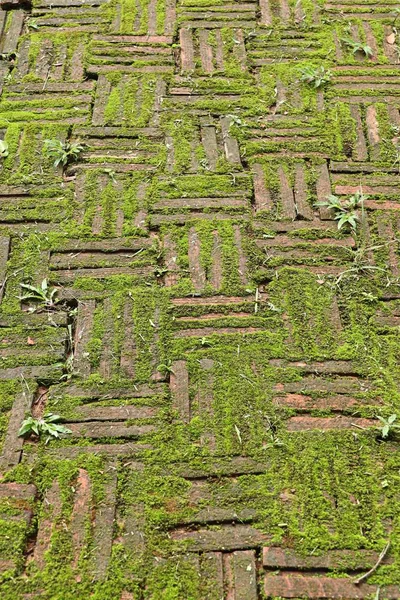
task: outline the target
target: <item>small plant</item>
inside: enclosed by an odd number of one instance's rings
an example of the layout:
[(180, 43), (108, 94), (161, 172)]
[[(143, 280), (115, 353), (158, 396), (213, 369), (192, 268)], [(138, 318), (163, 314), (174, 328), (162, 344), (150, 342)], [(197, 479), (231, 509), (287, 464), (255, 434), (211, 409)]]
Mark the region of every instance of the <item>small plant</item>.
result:
[(381, 431), (381, 438), (386, 439), (390, 437), (391, 433), (395, 432), (400, 430), (400, 423), (396, 423), (397, 418), (397, 414), (391, 414), (387, 419), (383, 417), (379, 416), (377, 417), (382, 424)]
[(359, 214), (359, 209), (363, 210), (363, 204), (367, 196), (363, 196), (362, 192), (357, 191), (349, 200), (342, 202), (337, 196), (331, 195), (328, 197), (327, 201), (319, 203), (317, 205), (326, 207), (334, 211), (335, 215), (334, 219), (338, 221), (338, 229), (341, 230), (345, 225), (349, 225), (354, 232), (357, 228), (357, 224), (360, 220)]
[(27, 437), (34, 434), (40, 438), (44, 434), (46, 437), (45, 441), (46, 445), (52, 438), (59, 438), (61, 434), (67, 434), (72, 432), (66, 426), (57, 423), (61, 420), (61, 417), (52, 413), (48, 413), (42, 418), (36, 419), (32, 417), (29, 417), (23, 421), (18, 433), (19, 437)]
[(0, 158), (6, 158), (8, 155), (9, 154), (8, 149), (8, 145), (6, 141), (2, 140), (0, 140)]
[(301, 80), (314, 87), (318, 89), (328, 83), (331, 79), (332, 74), (330, 70), (326, 70), (323, 66), (317, 67), (308, 66), (301, 70), (302, 75)]
[(156, 278), (162, 278), (167, 272), (168, 274), (168, 268), (165, 267), (160, 265), (157, 265), (154, 269), (154, 274)]
[(21, 288), (27, 292), (17, 298), (23, 301), (30, 301), (42, 304), (48, 308), (54, 308), (59, 301), (56, 296), (58, 291), (58, 288), (50, 288), (46, 278), (42, 282), (40, 287), (36, 287), (32, 285), (22, 283)]
[(157, 371), (166, 374), (170, 373), (175, 374), (173, 369), (172, 366), (172, 361), (167, 361), (167, 363), (164, 363), (157, 366)]
[(351, 39), (343, 38), (341, 41), (347, 46), (352, 49), (353, 54), (356, 54), (358, 52), (362, 53), (365, 56), (369, 58), (373, 56), (373, 51), (371, 47), (369, 45), (361, 43), (362, 42), (357, 42)]
[(116, 172), (116, 171), (110, 168), (104, 168), (103, 171), (111, 180), (113, 183), (117, 183), (116, 176), (115, 178)]
[(84, 148), (79, 141), (73, 143), (67, 142), (69, 141), (61, 142), (60, 140), (54, 139), (55, 140), (45, 139), (45, 150), (49, 156), (55, 159), (53, 164), (57, 168), (60, 164), (63, 166), (67, 165), (69, 162), (76, 161), (79, 157)]
[(37, 30), (39, 29), (39, 25), (36, 19), (32, 18), (28, 18), (28, 19), (26, 22), (27, 27), (28, 29)]
[[(75, 374), (74, 365), (75, 367), (74, 344), (74, 340), (72, 324), (67, 324), (67, 341), (66, 348), (67, 346), (65, 362), (57, 363), (54, 365), (63, 369), (63, 373), (61, 377), (60, 376), (60, 381), (68, 381), (72, 379)], [(75, 314), (77, 309), (73, 309), (67, 312), (70, 318)]]

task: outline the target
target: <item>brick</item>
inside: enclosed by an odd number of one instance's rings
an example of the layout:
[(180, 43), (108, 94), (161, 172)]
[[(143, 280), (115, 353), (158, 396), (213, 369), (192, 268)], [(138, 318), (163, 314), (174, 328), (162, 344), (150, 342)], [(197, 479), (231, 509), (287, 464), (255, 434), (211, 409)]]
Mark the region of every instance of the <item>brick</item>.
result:
[[(103, 444), (79, 446), (67, 446), (53, 450), (49, 447), (47, 450), (47, 454), (54, 457), (69, 459), (75, 459), (81, 455), (92, 455), (103, 456), (106, 458), (129, 457), (135, 456), (153, 448), (148, 444), (138, 443), (131, 441), (128, 443), (123, 443)], [(28, 455), (26, 458), (26, 462), (30, 463), (35, 461), (35, 455)]]
[(37, 491), (35, 486), (31, 484), (4, 483), (3, 483), (0, 483), (0, 498), (11, 498), (15, 500), (34, 500)]
[[(367, 597), (376, 593), (377, 586), (367, 584), (355, 585), (348, 579), (305, 576), (296, 575), (292, 574), (272, 575), (266, 575), (264, 581), (264, 590), (267, 597), (297, 598), (304, 597), (319, 600), (325, 599), (334, 600), (363, 600)], [(399, 590), (398, 586), (389, 586), (380, 591), (389, 600), (395, 600), (398, 596)]]
[(194, 70), (194, 54), (192, 34), (190, 29), (180, 29), (181, 60), (182, 67), (182, 71), (189, 71), (189, 72)]
[(215, 456), (209, 465), (205, 460), (207, 468), (206, 470), (194, 467), (189, 464), (176, 465), (179, 475), (188, 479), (197, 479), (205, 477), (209, 474), (211, 476), (235, 476), (245, 474), (258, 474), (265, 473), (269, 467), (269, 463), (258, 461), (250, 457), (236, 456), (235, 457), (222, 459)]
[(375, 106), (371, 105), (367, 107), (366, 116), (366, 122), (368, 138), (370, 149), (371, 159), (377, 161), (379, 157), (379, 146), (380, 142), (379, 129), (376, 111)]
[[(318, 202), (326, 202), (327, 198), (332, 193), (331, 186), (328, 169), (326, 163), (316, 167), (318, 175), (318, 178), (316, 184), (316, 190), (317, 194)], [(320, 206), (319, 211), (321, 220), (328, 220), (334, 218), (332, 212), (324, 206)]]
[(117, 438), (136, 438), (151, 433), (155, 430), (155, 427), (151, 425), (135, 425), (119, 424), (114, 421), (104, 421), (100, 422), (92, 421), (81, 423), (68, 423), (68, 427), (72, 432), (73, 437), (97, 439), (112, 437)]
[(77, 481), (77, 490), (75, 494), (75, 499), (72, 514), (70, 528), (71, 532), (74, 555), (73, 567), (76, 568), (78, 563), (79, 556), (84, 546), (86, 531), (86, 522), (90, 508), (91, 492), (91, 482), (88, 473), (83, 469), (79, 469), (79, 473)]
[(193, 285), (196, 291), (202, 291), (205, 285), (206, 281), (206, 276), (204, 270), (201, 265), (200, 260), (200, 240), (196, 231), (193, 227), (189, 233), (189, 237), (188, 241), (189, 245), (188, 249), (189, 267), (190, 272)]
[(186, 363), (186, 361), (181, 360), (179, 361), (175, 361), (172, 365), (172, 370), (170, 376), (170, 386), (172, 397), (172, 406), (179, 414), (181, 419), (185, 422), (189, 422), (190, 418), (189, 382), (188, 373)]
[(10, 242), (10, 238), (6, 236), (1, 236), (0, 239), (0, 302), (2, 301), (4, 294), (7, 280), (6, 277), (7, 262), (9, 253)]
[(305, 177), (305, 171), (303, 165), (297, 163), (295, 173), (295, 178), (294, 197), (297, 215), (304, 219), (311, 221), (313, 218), (313, 211), (308, 202), (307, 197), (307, 187)]
[(107, 480), (104, 486), (104, 498), (100, 504), (96, 509), (94, 524), (93, 523), (94, 553), (94, 579), (103, 581), (106, 577), (112, 549), (114, 523), (116, 503), (116, 494), (117, 478), (115, 466), (107, 472)]
[(228, 117), (222, 117), (220, 120), (223, 140), (226, 158), (228, 162), (234, 165), (241, 165), (239, 146), (237, 141), (230, 133), (230, 127), (232, 123), (231, 119)]
[(244, 525), (237, 525), (235, 526), (221, 526), (219, 530), (200, 529), (195, 531), (175, 530), (171, 532), (171, 538), (175, 541), (186, 542), (188, 551), (193, 552), (203, 552), (254, 548), (268, 541), (269, 536), (264, 534), (250, 526)]
[(280, 182), (280, 200), (281, 198), (283, 217), (294, 220), (296, 216), (294, 196), (293, 191), (289, 184), (287, 177), (282, 167), (278, 167), (278, 174)]
[(74, 369), (83, 376), (90, 374), (91, 369), (89, 355), (86, 348), (91, 336), (92, 331), (95, 306), (95, 301), (91, 300), (78, 303), (78, 316), (76, 324), (74, 346)]
[(204, 600), (213, 600), (215, 597), (220, 598), (224, 598), (224, 578), (223, 555), (221, 552), (207, 552), (202, 555), (201, 560), (201, 575), (203, 587), (208, 589), (202, 589)]
[(33, 558), (39, 569), (43, 569), (46, 561), (46, 553), (51, 549), (51, 538), (55, 527), (54, 523), (61, 513), (61, 500), (59, 483), (56, 479), (46, 493), (44, 505), (46, 508), (46, 513), (40, 520), (34, 549)]
[(265, 177), (262, 165), (258, 164), (253, 164), (253, 182), (255, 198), (255, 208), (256, 212), (263, 210), (270, 210), (273, 208), (273, 204), (270, 193), (266, 186), (265, 181)]
[[(17, 465), (20, 461), (22, 451), (24, 442), (24, 438), (18, 436), (18, 432), (25, 417), (25, 413), (30, 409), (32, 399), (27, 391), (19, 393), (14, 401), (9, 420), (4, 442), (4, 446), (3, 453), (0, 457), (0, 466), (6, 470)], [(16, 493), (18, 493), (18, 489), (15, 489)]]
[(356, 428), (367, 429), (372, 427), (376, 427), (380, 424), (377, 420), (354, 417), (337, 416), (333, 417), (315, 417), (297, 416), (289, 418), (287, 425), (289, 431), (299, 431), (319, 429), (319, 430), (342, 429), (352, 429), (356, 430)]
[(263, 566), (267, 568), (279, 569), (314, 570), (349, 570), (353, 571), (358, 570), (363, 571), (372, 568), (376, 563), (378, 559), (379, 553), (368, 550), (333, 550), (317, 556), (304, 556), (290, 549), (286, 549), (278, 547), (265, 547), (263, 550)]
[(230, 576), (230, 580), (228, 586), (228, 595), (231, 594), (232, 599), (237, 600), (257, 600), (258, 596), (257, 587), (257, 574), (255, 550), (245, 550), (243, 551), (236, 551), (227, 557), (227, 570)]
[(105, 407), (101, 406), (94, 406), (89, 405), (85, 406), (81, 406), (74, 409), (74, 421), (102, 421), (108, 420), (113, 421), (137, 419), (143, 419), (154, 418), (157, 414), (158, 410), (156, 407), (128, 406), (109, 406)]

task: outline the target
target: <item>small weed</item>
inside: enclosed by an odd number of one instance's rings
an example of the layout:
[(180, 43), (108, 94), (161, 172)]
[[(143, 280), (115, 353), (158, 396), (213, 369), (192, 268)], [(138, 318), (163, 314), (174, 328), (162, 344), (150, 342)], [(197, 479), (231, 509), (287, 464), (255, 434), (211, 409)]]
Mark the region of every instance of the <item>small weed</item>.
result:
[(71, 162), (78, 160), (80, 153), (84, 150), (83, 145), (81, 145), (79, 141), (73, 143), (67, 142), (61, 142), (60, 140), (54, 139), (55, 140), (45, 139), (45, 150), (49, 156), (55, 159), (53, 164), (57, 168), (60, 164), (64, 166)]
[(362, 194), (362, 192), (357, 191), (349, 200), (342, 202), (337, 196), (331, 195), (328, 197), (327, 201), (316, 204), (319, 206), (325, 206), (331, 210), (333, 210), (335, 214), (334, 219), (338, 221), (338, 230), (340, 230), (347, 225), (354, 231), (356, 231), (358, 222), (360, 221), (359, 210), (363, 211), (363, 204), (367, 197)]
[(59, 381), (69, 381), (73, 378), (75, 374), (74, 365), (74, 356), (71, 352), (71, 354), (69, 354), (65, 361), (66, 362), (55, 363), (54, 367), (59, 367), (63, 369), (63, 373), (60, 378)]
[(309, 66), (302, 69), (301, 73), (302, 75), (301, 80), (314, 87), (318, 89), (323, 86), (330, 82), (332, 75), (330, 70), (326, 70), (323, 66), (315, 67)]
[(61, 417), (52, 413), (48, 413), (42, 418), (36, 419), (32, 417), (29, 417), (23, 421), (18, 433), (19, 437), (27, 437), (34, 434), (40, 438), (44, 434), (46, 437), (45, 441), (46, 445), (52, 438), (59, 438), (61, 434), (67, 434), (72, 432), (68, 428), (57, 423), (61, 420)]
[(358, 52), (362, 53), (362, 54), (368, 58), (372, 57), (373, 55), (373, 51), (371, 47), (369, 45), (354, 41), (354, 40), (346, 38), (342, 38), (342, 42), (348, 47), (352, 49), (352, 53), (355, 54)]
[(116, 173), (116, 171), (110, 168), (104, 168), (103, 171), (109, 177), (113, 183), (117, 183), (117, 181), (115, 177)]
[(154, 268), (154, 274), (156, 278), (161, 278), (168, 272), (168, 268), (164, 267), (159, 265)]
[(8, 145), (6, 141), (2, 140), (0, 140), (0, 158), (6, 158), (8, 155), (9, 154), (8, 149)]
[[(371, 276), (380, 273), (384, 274), (387, 272), (383, 268), (370, 264), (370, 260), (369, 256), (373, 251), (381, 248), (386, 245), (373, 246), (367, 247), (364, 243), (355, 250), (349, 249), (352, 259), (352, 266), (339, 274), (334, 283), (335, 286), (339, 286), (344, 281), (350, 278), (358, 280), (362, 276)], [(365, 294), (367, 301), (374, 301), (377, 299), (372, 295)]]
[(28, 18), (26, 22), (26, 25), (28, 29), (37, 30), (39, 29), (39, 25), (36, 19), (30, 18)]
[(53, 309), (59, 301), (56, 296), (58, 291), (58, 288), (50, 288), (46, 278), (42, 282), (40, 287), (36, 287), (31, 285), (22, 283), (21, 288), (27, 291), (22, 296), (17, 297), (22, 301), (29, 301), (38, 303), (42, 304), (47, 308)]
[(168, 362), (164, 364), (164, 363), (157, 366), (157, 371), (166, 374), (170, 373), (175, 374), (173, 369), (172, 367), (172, 363), (173, 362), (169, 361)]
[(380, 428), (381, 434), (381, 439), (388, 439), (392, 433), (400, 430), (400, 423), (396, 423), (397, 419), (397, 415), (392, 413), (387, 419), (378, 415), (377, 417), (382, 424), (382, 427)]

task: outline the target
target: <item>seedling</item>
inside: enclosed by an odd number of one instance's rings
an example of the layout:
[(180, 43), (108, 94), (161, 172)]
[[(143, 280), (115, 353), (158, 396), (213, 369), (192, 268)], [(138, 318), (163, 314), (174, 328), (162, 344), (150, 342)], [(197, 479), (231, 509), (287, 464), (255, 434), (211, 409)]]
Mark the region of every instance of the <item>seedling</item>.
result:
[(400, 423), (396, 423), (397, 419), (397, 415), (392, 413), (387, 419), (383, 417), (379, 416), (377, 417), (382, 424), (381, 431), (381, 435), (382, 439), (388, 439), (392, 433), (400, 430)]
[(28, 437), (33, 434), (39, 437), (46, 436), (45, 441), (46, 445), (52, 438), (59, 438), (61, 434), (66, 434), (73, 433), (66, 426), (57, 423), (61, 420), (61, 417), (52, 413), (48, 413), (42, 418), (36, 419), (32, 417), (29, 417), (23, 421), (18, 433), (19, 437)]
[(36, 19), (30, 18), (26, 21), (27, 28), (30, 29), (37, 30), (39, 29), (39, 25)]
[(343, 38), (341, 41), (347, 46), (352, 49), (352, 53), (355, 54), (359, 52), (363, 54), (368, 58), (372, 57), (373, 55), (373, 51), (371, 47), (369, 45), (361, 43), (362, 42), (357, 42), (351, 39)]
[(38, 303), (42, 304), (47, 308), (53, 309), (59, 301), (56, 296), (58, 291), (58, 288), (50, 288), (46, 278), (42, 282), (40, 287), (36, 287), (32, 285), (22, 283), (21, 288), (27, 292), (17, 298), (23, 301), (29, 301)]
[(354, 232), (357, 228), (357, 224), (360, 220), (359, 214), (359, 209), (363, 210), (363, 204), (367, 196), (363, 196), (362, 192), (357, 191), (349, 200), (343, 202), (337, 197), (333, 195), (328, 196), (327, 201), (316, 204), (319, 206), (325, 206), (331, 210), (333, 210), (335, 214), (334, 219), (338, 221), (338, 230), (341, 230), (345, 225), (349, 225)]
[(8, 155), (9, 154), (8, 149), (8, 145), (6, 141), (2, 140), (0, 140), (0, 158), (6, 158)]
[(104, 168), (103, 171), (109, 177), (113, 183), (117, 183), (117, 181), (115, 177), (116, 173), (115, 170), (114, 170), (110, 168)]
[(301, 80), (314, 87), (318, 89), (328, 83), (331, 79), (332, 74), (330, 70), (326, 70), (323, 66), (315, 67), (310, 66), (305, 68), (301, 70), (302, 75)]
[(54, 139), (55, 140), (45, 139), (45, 150), (49, 156), (55, 159), (53, 164), (57, 168), (60, 164), (64, 166), (71, 162), (78, 160), (80, 153), (84, 150), (83, 145), (81, 145), (79, 141), (73, 143), (67, 142), (69, 141), (61, 142), (60, 140)]
[(158, 365), (157, 367), (157, 371), (166, 374), (170, 373), (175, 374), (173, 369), (172, 366), (172, 362), (170, 361), (166, 362), (168, 363)]

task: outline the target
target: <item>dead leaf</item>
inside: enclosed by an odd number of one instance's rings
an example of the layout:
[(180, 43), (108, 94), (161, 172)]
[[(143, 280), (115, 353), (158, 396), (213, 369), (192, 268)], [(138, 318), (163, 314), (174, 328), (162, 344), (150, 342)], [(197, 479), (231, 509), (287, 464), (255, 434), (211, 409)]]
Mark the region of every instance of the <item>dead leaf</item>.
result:
[(27, 342), (28, 345), (34, 345), (37, 343), (30, 337), (28, 337)]
[(395, 33), (391, 33), (391, 34), (387, 36), (386, 40), (388, 44), (392, 45), (395, 44), (396, 38), (396, 37)]

